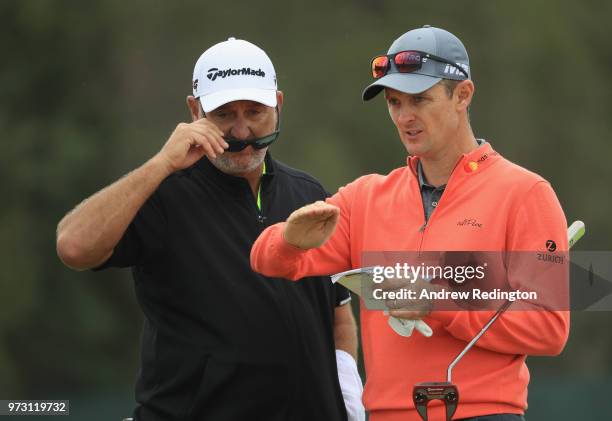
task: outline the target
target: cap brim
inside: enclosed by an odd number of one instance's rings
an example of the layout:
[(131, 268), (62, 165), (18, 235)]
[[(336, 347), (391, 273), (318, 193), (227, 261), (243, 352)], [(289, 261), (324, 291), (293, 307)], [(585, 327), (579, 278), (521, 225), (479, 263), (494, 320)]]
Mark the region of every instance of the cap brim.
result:
[(200, 101), (205, 112), (209, 112), (229, 102), (241, 100), (248, 100), (260, 103), (270, 107), (275, 107), (277, 104), (277, 93), (276, 89), (244, 88), (239, 89), (225, 90), (201, 96)]
[(413, 73), (392, 73), (387, 75), (373, 83), (364, 89), (362, 96), (363, 100), (367, 101), (373, 98), (386, 87), (410, 94), (416, 94), (421, 93), (430, 88), (441, 80), (441, 78)]

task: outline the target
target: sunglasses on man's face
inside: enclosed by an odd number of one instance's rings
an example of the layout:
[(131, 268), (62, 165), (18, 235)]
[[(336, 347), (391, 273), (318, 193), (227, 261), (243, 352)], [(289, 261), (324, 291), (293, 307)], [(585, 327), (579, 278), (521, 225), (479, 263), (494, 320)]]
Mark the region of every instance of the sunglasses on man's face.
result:
[[(226, 150), (226, 152), (239, 152), (247, 148), (248, 146), (252, 146), (254, 149), (259, 150), (269, 146), (275, 141), (276, 141), (280, 133), (280, 118), (278, 106), (275, 109), (277, 119), (276, 126), (276, 130), (270, 134), (259, 138), (244, 140), (237, 139), (229, 135), (223, 137), (229, 146)], [(200, 104), (202, 114), (206, 119), (206, 114)]]
[(274, 142), (277, 138), (280, 132), (277, 130), (270, 134), (259, 138), (247, 140), (241, 140), (231, 137), (224, 137), (225, 141), (230, 145), (226, 150), (226, 152), (238, 152), (243, 150), (249, 146), (251, 146), (255, 149), (259, 150), (264, 148), (268, 146)]
[(424, 62), (429, 59), (448, 64), (458, 69), (464, 75), (466, 79), (469, 79), (467, 72), (459, 65), (443, 58), (427, 53), (419, 51), (403, 51), (392, 54), (376, 56), (372, 59), (371, 66), (373, 79), (380, 79), (389, 72), (391, 60), (394, 63), (398, 73), (412, 73), (422, 68)]

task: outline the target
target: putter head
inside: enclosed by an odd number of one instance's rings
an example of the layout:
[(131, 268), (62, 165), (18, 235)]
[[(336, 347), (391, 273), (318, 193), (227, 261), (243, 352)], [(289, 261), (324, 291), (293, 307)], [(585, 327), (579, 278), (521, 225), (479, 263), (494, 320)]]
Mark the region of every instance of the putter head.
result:
[(429, 401), (438, 399), (444, 402), (446, 410), (446, 420), (450, 421), (455, 412), (456, 411), (459, 399), (459, 394), (457, 386), (448, 382), (426, 382), (417, 384), (413, 388), (413, 401), (419, 414), (424, 421), (427, 421), (427, 408)]

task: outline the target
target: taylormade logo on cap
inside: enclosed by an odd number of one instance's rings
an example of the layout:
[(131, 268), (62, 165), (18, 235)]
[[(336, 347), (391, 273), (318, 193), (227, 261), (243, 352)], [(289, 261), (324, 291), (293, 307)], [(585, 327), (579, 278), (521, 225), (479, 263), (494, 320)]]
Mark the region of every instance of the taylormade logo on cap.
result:
[(262, 49), (247, 41), (230, 38), (228, 40), (217, 44), (206, 50), (200, 57), (195, 65), (192, 82), (193, 96), (199, 99), (205, 112), (213, 110), (226, 103), (241, 100), (251, 100), (272, 107), (277, 106), (277, 87), (274, 67), (270, 59)]
[(216, 68), (211, 68), (206, 72), (208, 72), (207, 76), (209, 80), (215, 81), (218, 77), (225, 78), (229, 76), (244, 75), (250, 75), (262, 77), (265, 77), (265, 73), (260, 69), (256, 70), (251, 68), (231, 69), (220, 70)]

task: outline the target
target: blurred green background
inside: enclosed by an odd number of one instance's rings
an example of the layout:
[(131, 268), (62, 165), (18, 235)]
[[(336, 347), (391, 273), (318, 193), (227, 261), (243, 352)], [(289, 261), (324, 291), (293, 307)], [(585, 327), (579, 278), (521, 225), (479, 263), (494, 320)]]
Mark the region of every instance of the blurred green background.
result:
[[(488, 139), (502, 155), (544, 176), (552, 183), (570, 221), (579, 218), (587, 223), (587, 234), (577, 249), (609, 251), (612, 234), (611, 210), (612, 152), (612, 45), (609, 34), (612, 2), (602, 0), (480, 1), (407, 1), (358, 0), (318, 1), (118, 1), (4, 0), (0, 2), (0, 131), (2, 138), (0, 157), (0, 267), (0, 399), (71, 399), (72, 420), (118, 420), (130, 413), (133, 403), (132, 386), (137, 371), (141, 318), (128, 271), (73, 272), (62, 266), (55, 254), (55, 226), (62, 216), (83, 199), (144, 162), (160, 148), (177, 123), (189, 119), (184, 99), (191, 91), (191, 76), (195, 60), (206, 48), (231, 36), (250, 40), (265, 49), (275, 64), (280, 88), (285, 92), (281, 139), (271, 148), (276, 158), (313, 174), (331, 191), (365, 173), (384, 173), (405, 163), (405, 155), (381, 98), (363, 104), (359, 94), (369, 81), (369, 60), (405, 31), (426, 24), (443, 27), (460, 36), (469, 50), (476, 93), (470, 116), (476, 136)], [(609, 312), (573, 313), (570, 342), (560, 358), (529, 358), (531, 373), (529, 420), (612, 419), (612, 405), (607, 392), (612, 389), (612, 316)]]

